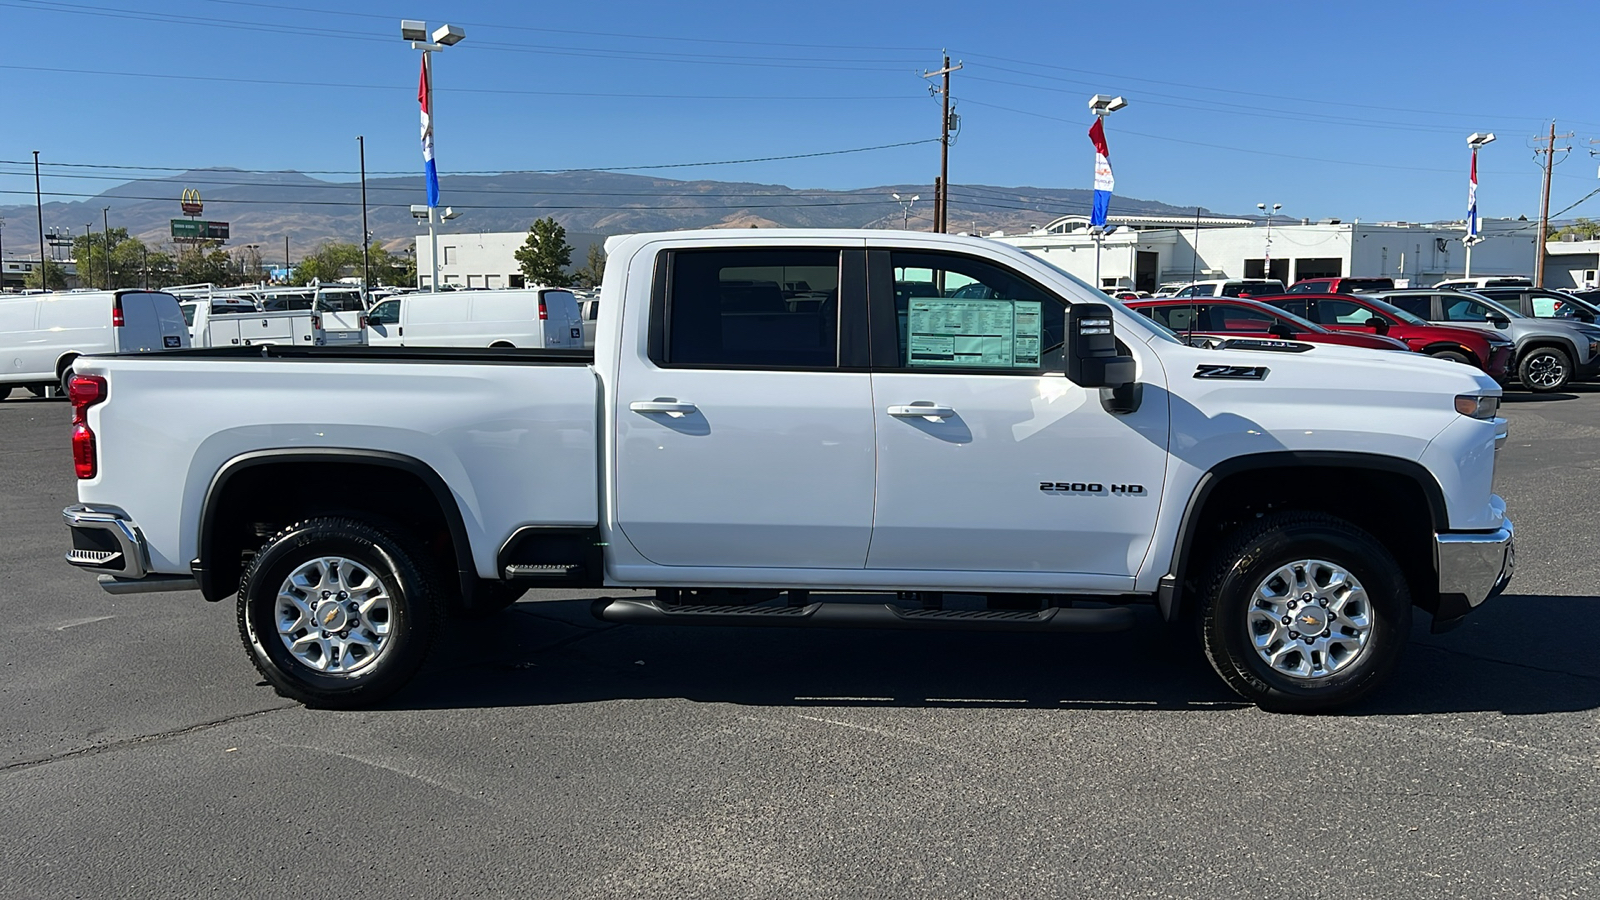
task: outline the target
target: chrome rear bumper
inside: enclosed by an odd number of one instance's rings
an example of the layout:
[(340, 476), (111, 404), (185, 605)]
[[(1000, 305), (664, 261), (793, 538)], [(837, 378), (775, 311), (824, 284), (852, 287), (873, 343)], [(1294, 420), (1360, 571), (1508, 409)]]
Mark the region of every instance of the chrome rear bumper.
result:
[(64, 508), (63, 516), (73, 536), (73, 547), (64, 557), (71, 565), (123, 579), (140, 579), (148, 573), (147, 556), (143, 537), (135, 525), (119, 510), (95, 508), (80, 504)]

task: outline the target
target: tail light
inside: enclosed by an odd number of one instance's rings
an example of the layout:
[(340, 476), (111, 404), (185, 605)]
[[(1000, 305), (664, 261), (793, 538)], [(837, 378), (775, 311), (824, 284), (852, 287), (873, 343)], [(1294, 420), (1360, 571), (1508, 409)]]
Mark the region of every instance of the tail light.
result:
[(314, 315), (311, 318), (311, 326), (313, 330), (319, 330), (322, 328), (322, 324), (320, 316)]
[(540, 321), (545, 321), (548, 319), (548, 315), (546, 301), (543, 295), (540, 295), (538, 302), (538, 317)]
[(112, 315), (112, 323), (113, 327), (123, 327), (125, 323), (124, 315), (120, 296), (117, 296), (114, 300)]
[(365, 329), (369, 326), (369, 315), (363, 314), (358, 317), (358, 328)]
[(70, 381), (68, 391), (73, 411), (72, 434), (72, 444), (75, 472), (77, 479), (91, 479), (97, 475), (97, 461), (96, 438), (87, 421), (88, 408), (105, 400), (107, 396), (107, 382), (103, 377), (91, 375), (74, 375)]

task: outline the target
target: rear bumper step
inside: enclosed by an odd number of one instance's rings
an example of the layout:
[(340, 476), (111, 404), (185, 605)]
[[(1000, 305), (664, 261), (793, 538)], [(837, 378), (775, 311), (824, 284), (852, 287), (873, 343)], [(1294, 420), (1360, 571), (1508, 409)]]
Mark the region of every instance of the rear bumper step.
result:
[(1087, 608), (1056, 607), (1037, 611), (904, 609), (890, 605), (837, 602), (816, 602), (797, 607), (741, 606), (670, 606), (651, 600), (600, 598), (593, 603), (592, 612), (598, 619), (621, 624), (865, 628), (920, 630), (990, 631), (1114, 632), (1131, 628), (1135, 621), (1133, 610), (1125, 607)]

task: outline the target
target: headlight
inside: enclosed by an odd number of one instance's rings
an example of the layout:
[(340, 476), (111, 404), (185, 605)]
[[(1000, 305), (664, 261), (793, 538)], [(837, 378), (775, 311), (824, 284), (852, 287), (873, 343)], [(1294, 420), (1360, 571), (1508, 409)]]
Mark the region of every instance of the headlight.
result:
[(1488, 420), (1496, 417), (1500, 403), (1501, 398), (1497, 396), (1457, 395), (1454, 402), (1456, 411), (1463, 415), (1477, 419)]

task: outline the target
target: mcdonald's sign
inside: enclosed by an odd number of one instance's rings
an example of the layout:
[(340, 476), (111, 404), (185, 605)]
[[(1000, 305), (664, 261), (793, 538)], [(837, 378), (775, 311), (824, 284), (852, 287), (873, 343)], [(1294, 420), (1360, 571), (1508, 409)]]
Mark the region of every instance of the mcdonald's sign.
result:
[(184, 188), (181, 197), (181, 207), (184, 215), (195, 216), (201, 215), (203, 211), (203, 205), (199, 191), (191, 188)]

